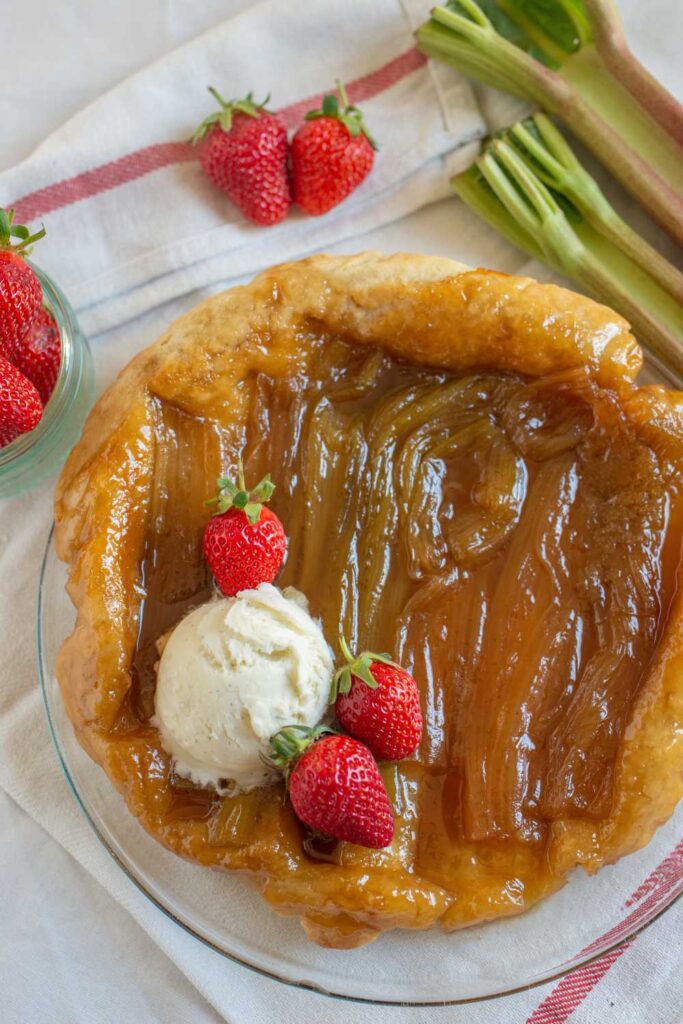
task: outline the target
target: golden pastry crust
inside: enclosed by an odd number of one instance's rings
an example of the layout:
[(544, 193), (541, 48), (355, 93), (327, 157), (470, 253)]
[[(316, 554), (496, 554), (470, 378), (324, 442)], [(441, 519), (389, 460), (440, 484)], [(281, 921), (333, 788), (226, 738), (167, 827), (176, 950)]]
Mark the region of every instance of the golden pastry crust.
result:
[[(683, 438), (683, 395), (634, 385), (642, 355), (624, 320), (605, 307), (558, 287), (419, 255), (364, 253), (349, 257), (320, 256), (272, 268), (247, 285), (213, 297), (174, 323), (157, 342), (134, 359), (97, 403), (62, 472), (55, 495), (56, 542), (59, 555), (69, 566), (69, 593), (78, 611), (77, 626), (59, 654), (58, 675), (68, 713), (84, 748), (101, 764), (146, 828), (160, 838), (157, 817), (165, 812), (167, 789), (142, 782), (128, 767), (135, 761), (148, 781), (168, 776), (169, 767), (151, 725), (131, 737), (116, 727), (125, 711), (138, 628), (141, 559), (154, 497), (151, 492), (155, 446), (155, 403), (160, 401), (193, 417), (214, 420), (239, 433), (249, 408), (244, 381), (261, 369), (274, 376), (291, 374), (305, 366), (307, 334), (338, 336), (385, 349), (406, 361), (457, 370), (493, 368), (533, 376), (583, 366), (600, 385), (616, 392), (627, 415), (657, 443)], [(614, 812), (598, 825), (569, 820), (555, 823), (549, 852), (559, 874), (582, 862), (590, 871), (646, 843), (683, 795), (683, 729), (672, 735), (671, 723), (683, 719), (683, 602), (677, 600), (621, 749), (617, 770)], [(415, 885), (409, 912), (373, 887), (372, 876), (358, 892), (357, 878), (332, 865), (318, 865), (306, 875), (310, 906), (302, 904), (300, 888), (275, 869), (257, 884), (280, 912), (303, 915), (307, 933), (321, 943), (341, 947), (369, 941), (382, 927), (430, 927), (438, 917), (434, 907), (442, 890), (424, 879)], [(183, 855), (222, 867), (264, 872), (264, 853), (257, 842), (238, 851), (210, 850), (208, 826), (200, 821), (181, 821), (163, 831), (163, 842)]]

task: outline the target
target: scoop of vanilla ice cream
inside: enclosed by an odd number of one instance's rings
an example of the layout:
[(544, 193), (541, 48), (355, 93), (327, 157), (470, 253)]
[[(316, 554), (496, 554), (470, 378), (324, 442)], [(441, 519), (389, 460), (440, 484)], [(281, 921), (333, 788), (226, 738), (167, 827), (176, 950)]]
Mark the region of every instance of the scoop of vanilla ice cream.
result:
[(212, 785), (220, 791), (246, 791), (267, 782), (272, 775), (260, 757), (269, 752), (269, 738), (288, 723), (312, 726), (320, 721), (328, 702), (333, 671), (332, 656), (319, 626), (309, 614), (305, 597), (291, 587), (282, 592), (269, 583), (231, 598), (214, 599), (192, 611), (173, 630), (164, 647), (159, 664), (153, 723), (159, 728), (164, 748), (173, 756), (176, 772), (200, 785)]

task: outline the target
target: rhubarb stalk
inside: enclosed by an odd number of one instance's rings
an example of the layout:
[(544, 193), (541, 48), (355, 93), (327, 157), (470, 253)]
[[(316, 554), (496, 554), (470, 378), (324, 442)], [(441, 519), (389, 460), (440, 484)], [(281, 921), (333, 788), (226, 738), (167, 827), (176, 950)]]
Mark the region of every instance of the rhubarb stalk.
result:
[(683, 108), (637, 62), (626, 46), (616, 10), (610, 0), (450, 0), (446, 6), (434, 7), (430, 19), (416, 33), (420, 50), (455, 67), (471, 77), (524, 98), (561, 119), (678, 242), (683, 244)]
[(586, 291), (619, 311), (627, 318), (662, 370), (675, 381), (683, 380), (683, 307), (679, 300), (683, 290), (683, 277), (618, 217), (590, 175), (582, 168), (558, 131), (541, 115), (516, 125), (491, 141), (474, 165), (453, 179), (454, 188), (475, 211), (519, 248), (573, 279)]

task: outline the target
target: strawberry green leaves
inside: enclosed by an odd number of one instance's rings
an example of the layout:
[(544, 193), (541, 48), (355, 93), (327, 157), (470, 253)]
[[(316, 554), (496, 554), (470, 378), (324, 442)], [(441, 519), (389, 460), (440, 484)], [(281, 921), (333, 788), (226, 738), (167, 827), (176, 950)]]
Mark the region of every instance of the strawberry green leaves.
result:
[(238, 484), (229, 478), (217, 478), (218, 494), (207, 501), (206, 506), (216, 506), (215, 514), (220, 515), (232, 508), (242, 510), (251, 524), (258, 522), (263, 504), (268, 502), (275, 490), (275, 486), (268, 472), (253, 490), (247, 490), (245, 481), (243, 465), (240, 457), (238, 465)]
[(196, 144), (203, 139), (216, 124), (226, 133), (231, 130), (234, 114), (238, 112), (254, 118), (258, 117), (266, 110), (266, 106), (270, 99), (269, 93), (260, 105), (254, 100), (251, 91), (243, 100), (225, 100), (214, 87), (209, 86), (208, 90), (219, 104), (219, 109), (213, 112), (204, 119), (193, 134), (191, 141)]
[[(46, 231), (43, 226), (39, 231), (31, 233), (28, 227), (14, 223), (14, 209), (7, 210), (0, 209), (0, 249), (9, 249), (24, 256), (29, 255), (32, 245), (46, 235)], [(18, 240), (13, 243), (13, 239)]]
[(372, 673), (372, 666), (374, 662), (392, 665), (396, 665), (388, 654), (377, 654), (369, 652), (363, 652), (356, 656), (352, 654), (344, 637), (340, 635), (339, 640), (339, 645), (346, 662), (334, 675), (330, 701), (334, 702), (339, 694), (346, 694), (350, 691), (352, 683), (354, 677), (361, 680), (372, 689), (377, 689), (378, 683)]
[(297, 759), (314, 743), (323, 735), (337, 735), (337, 730), (325, 725), (320, 725), (312, 727), (297, 725), (290, 725), (284, 727), (270, 738), (271, 754), (268, 758), (264, 758), (265, 763), (278, 770), (287, 773), (292, 769)]
[(329, 94), (324, 96), (320, 109), (311, 111), (305, 115), (306, 122), (324, 117), (332, 118), (341, 122), (347, 129), (353, 138), (364, 135), (375, 150), (379, 147), (369, 131), (359, 108), (349, 104), (345, 87), (338, 79), (336, 83), (341, 101), (341, 107), (337, 95)]

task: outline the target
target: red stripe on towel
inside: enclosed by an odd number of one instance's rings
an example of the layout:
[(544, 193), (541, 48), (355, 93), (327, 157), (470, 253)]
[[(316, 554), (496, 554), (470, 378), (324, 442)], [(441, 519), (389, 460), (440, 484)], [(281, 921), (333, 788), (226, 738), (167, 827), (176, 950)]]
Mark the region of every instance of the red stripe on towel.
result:
[[(526, 1024), (564, 1024), (590, 992), (631, 944), (626, 941), (595, 961), (576, 970), (562, 979), (529, 1017)], [(683, 878), (683, 840), (643, 882), (626, 901), (625, 908), (637, 906), (619, 923), (582, 951), (587, 954), (607, 941), (618, 941), (627, 931), (647, 917), (652, 908), (658, 906), (661, 900)]]
[[(57, 210), (125, 184), (164, 167), (197, 159), (196, 149), (188, 142), (167, 142), (152, 144), (94, 168), (27, 194), (9, 205), (14, 208), (17, 222), (29, 222)], [(348, 83), (347, 90), (350, 101), (355, 104), (372, 98), (394, 85), (425, 64), (426, 58), (415, 49), (411, 48), (375, 70)], [(294, 127), (308, 110), (319, 106), (323, 94), (308, 97), (278, 111), (289, 128)]]

